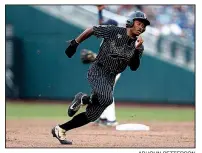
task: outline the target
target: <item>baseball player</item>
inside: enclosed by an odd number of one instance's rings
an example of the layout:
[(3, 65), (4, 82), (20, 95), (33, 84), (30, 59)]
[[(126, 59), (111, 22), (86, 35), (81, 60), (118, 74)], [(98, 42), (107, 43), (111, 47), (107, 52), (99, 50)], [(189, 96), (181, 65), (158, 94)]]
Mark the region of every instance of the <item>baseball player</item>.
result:
[[(66, 48), (65, 53), (70, 59), (76, 52), (78, 45), (88, 38), (93, 35), (99, 38), (103, 38), (104, 39), (97, 56), (95, 62), (92, 63), (88, 71), (87, 78), (92, 89), (91, 96), (81, 92), (76, 94), (74, 99), (70, 105), (68, 111), (68, 116), (75, 116), (70, 120), (65, 123), (57, 125), (52, 129), (52, 133), (53, 137), (57, 138), (61, 144), (72, 144), (71, 141), (66, 140), (66, 132), (75, 128), (83, 126), (98, 119), (103, 112), (113, 101), (113, 92), (116, 75), (122, 72), (129, 66), (132, 71), (136, 71), (140, 64), (140, 60), (144, 49), (143, 44), (143, 40), (140, 35), (146, 30), (146, 26), (151, 25), (144, 13), (140, 11), (135, 11), (131, 16), (126, 23), (126, 28), (109, 25), (101, 25), (95, 26), (87, 29), (75, 39), (70, 41), (70, 45)], [(84, 111), (76, 115), (75, 114), (79, 109), (83, 105), (87, 105), (85, 113)]]
[[(107, 126), (114, 126), (118, 125), (118, 122), (116, 120), (115, 107), (114, 96), (113, 99), (113, 103), (106, 108), (102, 114), (95, 122), (95, 124)], [(85, 49), (84, 48), (81, 52), (81, 59), (84, 64), (88, 64), (94, 62), (96, 58), (97, 54), (89, 50)], [(103, 10), (105, 6), (103, 5), (99, 5), (97, 6), (98, 10), (98, 21), (100, 25), (111, 25), (118, 26), (118, 22), (112, 19), (108, 19), (107, 21), (104, 21), (102, 13), (102, 9)], [(116, 76), (114, 86), (120, 77), (121, 73), (120, 73)]]

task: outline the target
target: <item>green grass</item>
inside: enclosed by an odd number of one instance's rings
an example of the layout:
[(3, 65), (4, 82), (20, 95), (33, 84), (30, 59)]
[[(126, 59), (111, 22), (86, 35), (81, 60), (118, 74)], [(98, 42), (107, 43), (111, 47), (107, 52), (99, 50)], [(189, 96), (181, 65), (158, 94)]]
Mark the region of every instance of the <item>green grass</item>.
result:
[[(116, 107), (116, 115), (118, 120), (137, 121), (189, 121), (193, 121), (194, 119), (194, 109), (188, 108), (182, 108), (178, 109), (174, 108), (161, 108), (137, 107), (133, 106), (135, 107)], [(67, 109), (68, 105), (62, 104), (26, 104), (8, 103), (7, 101), (6, 106), (6, 119), (18, 119), (29, 118), (36, 119), (34, 118), (47, 119), (69, 119), (66, 114)], [(84, 109), (80, 110), (83, 111)]]

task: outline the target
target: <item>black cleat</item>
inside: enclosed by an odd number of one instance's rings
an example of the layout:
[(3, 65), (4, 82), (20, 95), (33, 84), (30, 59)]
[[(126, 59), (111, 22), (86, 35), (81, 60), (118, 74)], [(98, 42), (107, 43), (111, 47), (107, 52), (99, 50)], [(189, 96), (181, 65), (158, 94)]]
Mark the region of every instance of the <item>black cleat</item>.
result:
[(65, 136), (67, 135), (65, 133), (67, 132), (65, 130), (61, 128), (57, 125), (57, 126), (54, 127), (51, 132), (52, 132), (53, 137), (57, 138), (61, 144), (70, 145), (72, 145), (72, 142), (67, 140), (66, 140)]
[(82, 102), (82, 98), (85, 96), (87, 96), (87, 95), (81, 92), (80, 92), (76, 94), (74, 99), (70, 105), (68, 109), (68, 116), (71, 117), (75, 115), (76, 113), (80, 108), (83, 104)]

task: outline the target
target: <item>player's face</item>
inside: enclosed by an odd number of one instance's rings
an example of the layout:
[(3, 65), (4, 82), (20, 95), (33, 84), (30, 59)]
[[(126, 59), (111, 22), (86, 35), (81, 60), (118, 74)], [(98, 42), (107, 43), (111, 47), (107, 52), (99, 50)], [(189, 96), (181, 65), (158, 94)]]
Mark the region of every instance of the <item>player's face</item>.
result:
[(134, 26), (133, 24), (132, 30), (133, 34), (137, 35), (138, 36), (145, 31), (146, 26), (145, 26), (144, 22), (143, 22), (140, 20), (135, 20), (134, 22)]

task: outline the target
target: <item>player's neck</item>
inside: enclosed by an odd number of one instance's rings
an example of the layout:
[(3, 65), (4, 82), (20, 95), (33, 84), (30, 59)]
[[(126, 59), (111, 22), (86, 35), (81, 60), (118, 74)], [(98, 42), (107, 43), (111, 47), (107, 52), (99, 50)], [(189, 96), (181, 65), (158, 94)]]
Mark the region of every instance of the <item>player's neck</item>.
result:
[(136, 35), (133, 33), (132, 32), (129, 28), (125, 29), (127, 30), (127, 35), (132, 39), (136, 39), (137, 35)]

